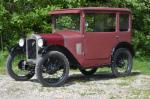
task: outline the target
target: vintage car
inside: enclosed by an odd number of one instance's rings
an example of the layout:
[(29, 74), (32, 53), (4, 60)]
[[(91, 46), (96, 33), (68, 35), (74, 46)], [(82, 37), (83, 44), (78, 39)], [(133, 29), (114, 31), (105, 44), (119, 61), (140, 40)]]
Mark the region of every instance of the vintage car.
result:
[(99, 67), (111, 67), (112, 73), (115, 77), (126, 76), (131, 75), (132, 63), (132, 59), (134, 55), (134, 51), (131, 44), (131, 26), (132, 22), (131, 11), (126, 8), (108, 8), (88, 7), (86, 8), (78, 8), (62, 9), (49, 12), (51, 17), (52, 29), (52, 33), (43, 34), (33, 34), (25, 38), (21, 38), (16, 46), (11, 49), (7, 61), (7, 69), (8, 73), (11, 77), (17, 81), (23, 81), (28, 80), (36, 74), (38, 81), (44, 86), (61, 86), (67, 79), (69, 75), (69, 69), (79, 69), (83, 75), (90, 75), (94, 74)]

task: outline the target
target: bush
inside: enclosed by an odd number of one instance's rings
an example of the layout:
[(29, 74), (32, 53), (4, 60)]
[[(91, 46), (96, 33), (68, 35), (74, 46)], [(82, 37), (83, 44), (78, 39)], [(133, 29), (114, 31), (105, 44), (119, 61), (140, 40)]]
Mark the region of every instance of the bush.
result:
[(49, 22), (49, 17), (47, 13), (52, 10), (57, 9), (63, 8), (84, 7), (90, 6), (99, 7), (126, 7), (131, 9), (133, 13), (133, 39), (134, 47), (137, 51), (137, 55), (150, 55), (150, 27), (150, 1), (148, 0), (104, 0), (98, 1), (100, 0), (95, 0), (95, 2), (92, 1), (94, 0), (1, 0), (0, 3), (0, 49), (6, 49), (6, 47), (14, 45), (18, 40), (20, 38), (32, 33), (41, 33), (45, 32), (46, 33), (51, 32), (51, 26)]

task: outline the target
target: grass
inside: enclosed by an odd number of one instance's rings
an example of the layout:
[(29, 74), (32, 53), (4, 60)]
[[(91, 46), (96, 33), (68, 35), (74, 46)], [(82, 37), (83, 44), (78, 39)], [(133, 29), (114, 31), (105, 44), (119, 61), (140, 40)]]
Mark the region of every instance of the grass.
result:
[[(142, 74), (150, 75), (150, 57), (145, 57), (147, 56), (143, 57), (138, 58), (140, 57), (137, 58), (134, 58), (133, 65), (132, 73), (133, 72), (134, 72)], [(106, 73), (111, 72), (111, 69), (109, 68), (102, 68), (98, 69), (98, 72), (101, 73)]]
[[(146, 74), (150, 75), (150, 57), (145, 57), (147, 56), (144, 57), (134, 58), (133, 71), (134, 72), (138, 72), (142, 74)], [(6, 51), (2, 52), (1, 50), (0, 55), (0, 74), (6, 74), (6, 64), (5, 66), (6, 62), (6, 61), (8, 54)], [(110, 68), (99, 68), (98, 72), (103, 73), (111, 72)]]
[(141, 57), (143, 58), (138, 58), (134, 60), (134, 63), (133, 70), (141, 72), (143, 74), (150, 74), (150, 57)]
[(0, 51), (0, 74), (6, 74), (6, 62), (8, 54), (9, 53), (5, 52)]

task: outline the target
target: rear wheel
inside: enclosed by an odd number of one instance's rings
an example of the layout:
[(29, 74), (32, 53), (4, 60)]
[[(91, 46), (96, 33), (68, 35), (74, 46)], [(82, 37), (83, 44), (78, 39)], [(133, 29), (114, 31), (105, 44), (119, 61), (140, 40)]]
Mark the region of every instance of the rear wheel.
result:
[(81, 73), (85, 75), (93, 75), (97, 70), (97, 68), (93, 68), (91, 69), (80, 69)]
[(111, 67), (113, 75), (117, 77), (122, 76), (127, 76), (131, 74), (132, 66), (132, 56), (130, 52), (128, 52), (130, 51), (124, 48), (120, 48), (116, 50), (113, 56), (112, 65)]
[(7, 67), (7, 71), (11, 78), (15, 79), (17, 81), (24, 81), (28, 80), (34, 76), (34, 68), (33, 68), (28, 65), (27, 65), (25, 60), (26, 60), (25, 54), (23, 53), (19, 53), (19, 52), (17, 53), (11, 53), (8, 57), (6, 65)]
[(62, 85), (67, 79), (69, 74), (69, 62), (67, 58), (63, 53), (56, 51), (50, 51), (50, 52), (45, 55), (45, 56), (40, 59), (37, 66), (36, 67), (36, 74), (37, 78), (39, 81), (43, 86), (47, 86), (54, 87)]

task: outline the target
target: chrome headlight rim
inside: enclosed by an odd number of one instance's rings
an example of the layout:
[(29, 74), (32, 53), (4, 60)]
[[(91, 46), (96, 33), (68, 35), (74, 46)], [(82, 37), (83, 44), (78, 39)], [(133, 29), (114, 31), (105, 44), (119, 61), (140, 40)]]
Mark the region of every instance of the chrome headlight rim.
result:
[(40, 38), (37, 40), (37, 45), (42, 48), (44, 45), (44, 39)]
[(25, 44), (25, 39), (23, 38), (21, 38), (18, 43), (20, 47), (23, 47)]

